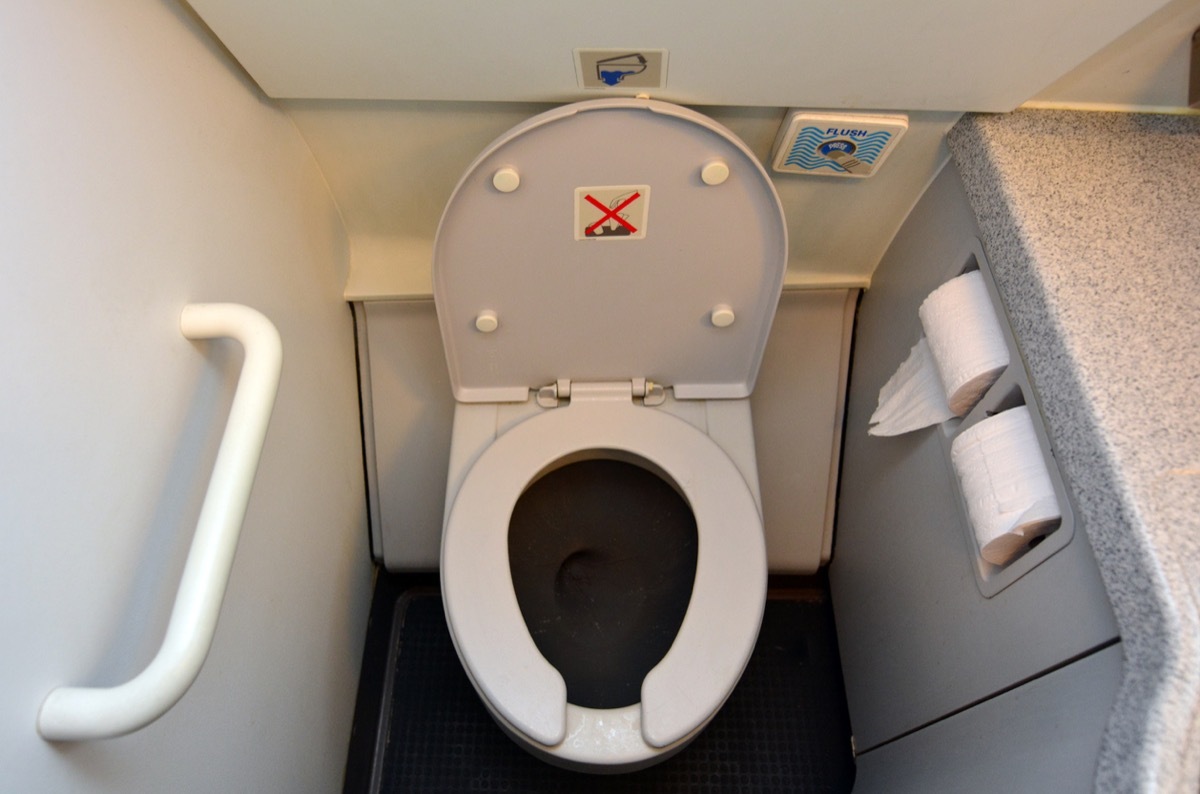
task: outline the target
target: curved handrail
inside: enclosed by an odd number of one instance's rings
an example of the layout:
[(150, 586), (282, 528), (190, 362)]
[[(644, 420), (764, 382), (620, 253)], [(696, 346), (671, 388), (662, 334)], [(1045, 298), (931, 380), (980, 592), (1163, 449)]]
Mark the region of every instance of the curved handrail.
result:
[(38, 733), (46, 740), (71, 741), (116, 737), (141, 729), (161, 716), (181, 698), (197, 677), (210, 648), (278, 386), (282, 362), (282, 347), (278, 330), (258, 311), (238, 304), (188, 304), (179, 319), (183, 335), (191, 339), (230, 337), (242, 343), (245, 359), (162, 646), (150, 664), (132, 680), (111, 688), (61, 687), (50, 692), (41, 706), (37, 722)]

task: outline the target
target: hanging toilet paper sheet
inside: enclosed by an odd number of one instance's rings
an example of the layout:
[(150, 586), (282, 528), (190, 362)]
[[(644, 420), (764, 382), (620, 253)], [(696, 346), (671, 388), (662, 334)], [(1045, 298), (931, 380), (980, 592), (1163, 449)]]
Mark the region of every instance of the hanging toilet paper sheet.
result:
[(869, 433), (876, 436), (893, 436), (943, 422), (953, 416), (963, 416), (973, 407), (1009, 364), (1009, 351), (981, 272), (973, 271), (946, 282), (928, 296), (917, 310), (925, 336), (911, 349), (909, 356), (881, 390), (877, 409), (871, 417)]
[(971, 525), (983, 559), (995, 565), (1003, 565), (1009, 562), (1035, 539), (1047, 534), (1061, 523), (1061, 512), (1028, 408), (1020, 406), (987, 418), (962, 432), (951, 444), (951, 461), (960, 483)]
[(877, 408), (870, 420), (872, 426), (868, 432), (872, 435), (898, 435), (942, 422), (954, 416), (946, 399), (944, 388), (925, 337), (921, 337), (899, 369), (881, 389)]

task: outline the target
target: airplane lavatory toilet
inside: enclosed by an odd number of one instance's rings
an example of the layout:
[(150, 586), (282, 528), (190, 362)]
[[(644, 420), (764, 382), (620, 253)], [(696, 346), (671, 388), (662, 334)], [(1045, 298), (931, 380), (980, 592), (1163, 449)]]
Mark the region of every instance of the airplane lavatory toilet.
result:
[(471, 165), (446, 205), (432, 256), (435, 300), (456, 402), (440, 566), (447, 622), (464, 669), (495, 720), (519, 745), (554, 764), (589, 772), (621, 772), (652, 765), (682, 748), (706, 726), (732, 692), (752, 653), (765, 603), (767, 567), (749, 401), (784, 278), (787, 232), (778, 196), (756, 157), (732, 133), (697, 112), (663, 102), (633, 98), (586, 101), (553, 109), (526, 121), (491, 144)]

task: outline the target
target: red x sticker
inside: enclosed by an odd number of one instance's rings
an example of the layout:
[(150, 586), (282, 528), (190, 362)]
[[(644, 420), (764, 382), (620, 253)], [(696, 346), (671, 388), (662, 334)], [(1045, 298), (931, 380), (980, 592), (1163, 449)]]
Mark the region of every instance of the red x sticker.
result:
[(579, 187), (575, 192), (575, 239), (643, 239), (646, 235), (650, 187), (646, 185)]

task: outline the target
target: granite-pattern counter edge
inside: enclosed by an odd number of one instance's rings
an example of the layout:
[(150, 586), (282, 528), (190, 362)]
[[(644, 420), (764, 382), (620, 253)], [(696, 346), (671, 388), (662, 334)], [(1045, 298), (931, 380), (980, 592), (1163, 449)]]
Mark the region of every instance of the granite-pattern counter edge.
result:
[(999, 116), (966, 116), (950, 133), (949, 144), (983, 233), (985, 250), (1039, 395), (1057, 457), (1076, 498), (1120, 627), (1126, 669), (1101, 749), (1095, 786), (1102, 791), (1197, 791), (1200, 786), (1200, 433), (1200, 143), (1200, 118), (1054, 111), (1021, 111)]

